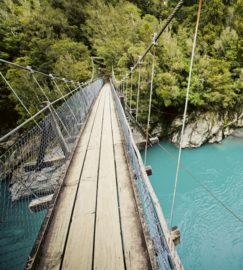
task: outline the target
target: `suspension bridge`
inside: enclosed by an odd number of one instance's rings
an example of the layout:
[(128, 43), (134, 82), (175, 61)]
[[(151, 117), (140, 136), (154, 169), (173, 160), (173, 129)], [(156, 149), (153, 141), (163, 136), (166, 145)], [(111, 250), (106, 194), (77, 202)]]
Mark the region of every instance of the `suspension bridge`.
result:
[[(19, 269), (23, 264), (23, 258), (29, 250), (25, 269), (48, 269), (52, 268), (69, 269), (79, 268), (84, 269), (183, 269), (175, 248), (160, 207), (149, 181), (125, 114), (127, 110), (123, 108), (120, 100), (124, 98), (112, 82), (104, 84), (102, 78), (81, 89), (79, 83), (77, 88), (62, 96), (64, 103), (58, 108), (54, 107), (56, 101), (52, 102), (48, 101), (43, 103), (45, 107), (42, 111), (46, 111), (46, 117), (24, 136), (1, 157), (1, 188), (3, 200), (1, 227), (1, 269)], [(12, 233), (17, 225), (23, 231), (22, 248), (17, 247)], [(31, 235), (33, 240), (33, 235), (38, 235), (31, 251)], [(33, 120), (35, 116), (31, 116), (26, 122)], [(28, 68), (31, 75), (36, 72)], [(56, 79), (51, 75), (51, 80)]]
[[(180, 243), (180, 236), (177, 229), (171, 227), (180, 159), (179, 155), (170, 226), (168, 229), (161, 207), (149, 180), (146, 168), (146, 151), (148, 146), (158, 143), (158, 139), (149, 137), (149, 131), (155, 55), (155, 50), (159, 38), (185, 1), (181, 0), (158, 34), (154, 33), (152, 42), (143, 55), (122, 80), (117, 81), (113, 69), (110, 81), (95, 77), (94, 61), (104, 65), (95, 57), (91, 57), (93, 69), (92, 78), (86, 83), (75, 82), (47, 74), (0, 59), (1, 62), (26, 71), (42, 96), (44, 108), (32, 115), (21, 98), (1, 72), (1, 77), (31, 117), (26, 121), (1, 138), (0, 143), (34, 121), (35, 126), (23, 134), (12, 147), (7, 150), (0, 158), (1, 203), (0, 240), (0, 269), (155, 269), (184, 269), (175, 248), (176, 244)], [(139, 102), (140, 72), (139, 71), (138, 94), (136, 98), (136, 109), (132, 107), (132, 77), (134, 70), (142, 65), (142, 61), (153, 47), (154, 47), (147, 130), (143, 129), (137, 121)], [(40, 81), (41, 76), (46, 79), (59, 96), (53, 100), (48, 96), (45, 86)], [(184, 128), (193, 59), (192, 56), (183, 126)], [(145, 163), (141, 158), (138, 147), (145, 148)], [(200, 2), (193, 50), (194, 54), (201, 2)], [(131, 75), (130, 99), (129, 103), (127, 79)]]

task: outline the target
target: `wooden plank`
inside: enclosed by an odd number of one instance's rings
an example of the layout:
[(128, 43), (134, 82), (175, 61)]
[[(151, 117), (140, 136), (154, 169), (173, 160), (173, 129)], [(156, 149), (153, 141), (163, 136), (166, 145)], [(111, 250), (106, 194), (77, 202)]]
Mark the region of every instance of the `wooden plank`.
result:
[(53, 217), (48, 230), (45, 241), (44, 245), (42, 246), (40, 262), (37, 269), (59, 269), (62, 261), (64, 248), (66, 241), (67, 234), (71, 218), (71, 214), (77, 189), (77, 186), (82, 168), (84, 162), (85, 152), (88, 146), (88, 143), (93, 124), (100, 99), (103, 94), (103, 91), (101, 91), (101, 95), (97, 99), (84, 130), (85, 131), (82, 135), (79, 142), (66, 176), (55, 207)]
[[(141, 150), (145, 149), (146, 145), (146, 140), (140, 140), (142, 141), (138, 141), (137, 140), (136, 145), (139, 150)], [(150, 140), (152, 144), (156, 144), (159, 143), (159, 139), (156, 137), (152, 138), (150, 138)], [(150, 146), (148, 143), (148, 147)]]
[(112, 123), (117, 123), (113, 125), (112, 126), (113, 137), (114, 145), (122, 143), (122, 139), (121, 132), (119, 128), (118, 124), (117, 120), (118, 121), (116, 114), (115, 103), (114, 103), (112, 95), (110, 97), (111, 111), (111, 115)]
[(53, 195), (53, 194), (46, 196), (36, 199), (32, 200), (29, 205), (30, 206), (28, 206), (31, 212), (31, 213), (35, 213), (47, 209), (52, 199)]
[[(149, 165), (145, 167), (145, 169), (147, 176), (151, 176), (153, 174), (152, 169), (150, 165)], [(136, 178), (135, 170), (133, 170), (135, 178)]]
[(113, 146), (113, 142), (111, 128), (111, 122), (109, 101), (110, 94), (111, 94), (109, 85), (109, 94), (106, 98), (104, 114), (104, 120), (103, 124), (101, 148), (100, 161), (98, 186), (97, 207), (96, 219), (95, 238), (94, 263), (94, 269), (124, 269), (124, 262), (121, 237), (119, 216), (117, 194), (116, 179)]
[[(164, 235), (166, 241), (170, 252), (172, 256), (173, 261), (176, 268), (176, 269), (180, 270), (184, 270), (184, 268), (181, 262), (176, 249), (173, 242), (165, 219), (158, 199), (155, 193), (147, 175), (145, 169), (143, 165), (143, 161), (141, 157), (140, 153), (132, 136), (132, 133), (129, 127), (130, 126), (128, 126), (131, 137), (132, 143), (138, 159), (143, 175), (151, 197), (155, 207), (158, 217), (160, 223), (163, 231)], [(152, 253), (150, 256), (152, 263), (156, 261), (151, 257), (153, 257)], [(150, 241), (147, 237), (148, 240), (145, 241), (151, 242)]]
[(145, 167), (145, 170), (148, 176), (150, 176), (154, 173), (152, 171), (152, 167), (149, 165)]
[(104, 108), (105, 98), (107, 94), (107, 90), (105, 87), (104, 91), (104, 95), (100, 106), (95, 120), (95, 125), (93, 133), (91, 137), (90, 144), (89, 142), (88, 150), (93, 149), (99, 148), (100, 151), (101, 135), (101, 133), (103, 124), (103, 120)]
[[(143, 233), (143, 231), (138, 212), (134, 195), (128, 166), (126, 162), (125, 154), (122, 143), (121, 144), (122, 138), (121, 133), (122, 131), (119, 127), (117, 116), (115, 110), (115, 105), (113, 99), (111, 99), (112, 115), (112, 127), (114, 142), (114, 146), (116, 169), (118, 188), (120, 211), (122, 231), (124, 251), (126, 270), (145, 269), (152, 269)], [(116, 143), (115, 142), (115, 138), (117, 138)]]
[[(95, 218), (96, 199), (97, 183), (98, 164), (99, 154), (99, 149), (91, 149), (87, 154), (86, 160), (89, 164), (88, 168), (86, 168), (86, 163), (84, 166), (85, 172), (83, 172), (80, 184), (73, 215), (65, 253), (63, 262), (62, 269), (92, 269), (93, 247), (94, 226)], [(93, 172), (96, 172), (96, 176), (90, 176), (90, 164), (93, 164), (92, 168)]]
[(76, 126), (74, 127), (81, 129), (81, 128), (83, 124), (84, 123), (78, 123), (74, 125)]
[(175, 226), (171, 228), (170, 233), (172, 240), (175, 246), (181, 243), (181, 235), (179, 230), (177, 226)]
[(86, 157), (75, 204), (74, 213), (73, 211), (72, 221), (69, 233), (63, 262), (62, 269), (92, 269), (93, 249), (93, 244), (94, 228), (96, 207), (97, 187), (98, 172), (100, 149), (101, 134), (102, 126), (104, 103), (104, 99), (102, 98), (98, 110), (90, 140)]
[(136, 109), (130, 109), (132, 110), (128, 109), (127, 110), (127, 111), (132, 113), (136, 112)]
[(121, 220), (123, 240), (124, 250), (126, 269), (152, 269), (147, 249), (139, 216), (137, 209), (130, 178), (128, 167), (126, 163), (124, 150), (122, 144), (118, 144), (114, 146), (115, 148), (116, 170), (117, 176), (119, 197), (120, 209)]
[(42, 250), (40, 261), (39, 266), (38, 264), (37, 269), (59, 269), (62, 259), (63, 253), (63, 249), (66, 241), (66, 237), (67, 231), (70, 221), (71, 211), (76, 190), (76, 185), (71, 186), (67, 186), (60, 191), (60, 193), (56, 208), (59, 211), (55, 211), (54, 214), (53, 219), (51, 223), (45, 240), (45, 244)]
[[(66, 160), (65, 156), (59, 156), (61, 157), (56, 157), (49, 160), (46, 160), (42, 162), (42, 166), (40, 167), (44, 168), (54, 166), (58, 166), (64, 164)], [(34, 162), (36, 161), (24, 164), (23, 169), (24, 167), (25, 172), (27, 172), (32, 171), (36, 169), (36, 162)]]
[(70, 137), (66, 139), (66, 142), (69, 143), (74, 143), (76, 141), (77, 137), (78, 136), (72, 136), (74, 137)]

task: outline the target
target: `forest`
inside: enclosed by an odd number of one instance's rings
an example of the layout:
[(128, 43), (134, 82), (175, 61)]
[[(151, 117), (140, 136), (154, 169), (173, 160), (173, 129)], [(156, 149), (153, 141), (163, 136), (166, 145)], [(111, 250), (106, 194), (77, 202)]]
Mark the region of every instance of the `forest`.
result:
[[(35, 70), (53, 74), (58, 77), (83, 82), (91, 79), (92, 69), (91, 55), (103, 58), (109, 75), (113, 65), (117, 81), (122, 79), (138, 60), (139, 55), (143, 54), (152, 40), (152, 34), (158, 32), (179, 1), (175, 0), (160, 1), (156, 0), (135, 0), (131, 1), (99, 0), (86, 1), (82, 0), (0, 0), (0, 58), (24, 66), (30, 66)], [(243, 0), (203, 0), (189, 98), (189, 113), (193, 111), (235, 111), (240, 110), (243, 98)], [(183, 114), (192, 48), (199, 3), (199, 0), (188, 0), (160, 38), (156, 47), (151, 122), (155, 124), (171, 115)], [(21, 98), (32, 114), (40, 110), (44, 98), (28, 72), (10, 66), (0, 62), (0, 70)], [(14, 127), (29, 117), (3, 80), (0, 78), (0, 124), (2, 130)], [(141, 69), (141, 95), (138, 116), (139, 123), (146, 123), (153, 56), (152, 49), (143, 62)], [(50, 80), (41, 76), (36, 77), (50, 98), (53, 101), (58, 95)], [(133, 107), (135, 107), (138, 83), (138, 68), (133, 75)], [(100, 66), (96, 64), (97, 74)], [(131, 83), (129, 79), (128, 84), (130, 90)]]

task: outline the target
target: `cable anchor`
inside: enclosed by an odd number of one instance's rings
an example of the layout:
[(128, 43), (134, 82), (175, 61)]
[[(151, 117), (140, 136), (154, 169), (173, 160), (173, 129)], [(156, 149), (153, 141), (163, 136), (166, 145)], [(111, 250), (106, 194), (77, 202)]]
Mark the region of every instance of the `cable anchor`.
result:
[(153, 40), (152, 45), (153, 43), (153, 46), (157, 47), (158, 46), (158, 42), (156, 41), (157, 33), (153, 33), (155, 34), (152, 34)]
[(51, 74), (49, 74), (49, 77), (52, 79), (50, 80), (55, 80), (54, 76)]
[(30, 73), (30, 74), (34, 74), (34, 72), (31, 68), (31, 66), (26, 66), (26, 67)]

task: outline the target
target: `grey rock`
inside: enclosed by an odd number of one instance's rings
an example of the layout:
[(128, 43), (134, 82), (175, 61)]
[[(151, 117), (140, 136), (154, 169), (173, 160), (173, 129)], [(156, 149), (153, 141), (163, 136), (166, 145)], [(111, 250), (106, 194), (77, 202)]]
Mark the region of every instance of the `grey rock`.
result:
[(157, 127), (153, 129), (152, 134), (153, 137), (160, 137), (161, 136), (162, 128), (162, 124), (160, 123), (158, 123)]
[(239, 138), (243, 138), (243, 128), (242, 128), (235, 130), (232, 134), (232, 136)]
[[(182, 148), (196, 148), (200, 146), (205, 143), (221, 143), (222, 139), (233, 134), (233, 136), (239, 137), (243, 137), (243, 130), (240, 134), (234, 131), (240, 127), (243, 127), (243, 113), (239, 114), (230, 112), (230, 116), (228, 112), (223, 115), (216, 112), (208, 112), (206, 113), (197, 113), (197, 118), (192, 121), (187, 117), (186, 125), (183, 138)], [(181, 116), (177, 116), (173, 121), (171, 125), (168, 129), (168, 135), (169, 141), (179, 146), (181, 138), (181, 131), (183, 122), (183, 118)]]
[(40, 195), (49, 194), (53, 193), (63, 172), (65, 169), (65, 164), (59, 166), (55, 166), (47, 168), (42, 169), (42, 171), (38, 172), (33, 171), (31, 172), (24, 172), (21, 170), (15, 170), (14, 174), (11, 180), (11, 184), (9, 188), (10, 197), (12, 201), (18, 200), (19, 198), (24, 199), (22, 198), (28, 197), (34, 194), (38, 197)]

